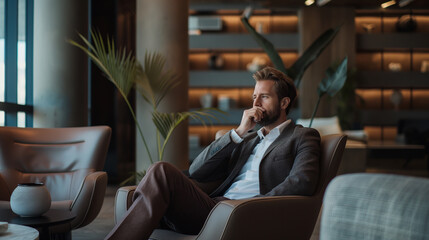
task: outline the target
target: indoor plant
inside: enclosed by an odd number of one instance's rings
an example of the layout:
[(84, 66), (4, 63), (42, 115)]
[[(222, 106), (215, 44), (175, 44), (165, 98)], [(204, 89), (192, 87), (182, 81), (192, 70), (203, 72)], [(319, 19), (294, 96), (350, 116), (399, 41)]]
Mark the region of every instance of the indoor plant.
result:
[[(329, 29), (317, 38), (304, 52), (290, 68), (286, 68), (280, 56), (274, 47), (274, 45), (252, 27), (249, 22), (252, 11), (252, 7), (247, 7), (244, 11), (241, 18), (242, 23), (258, 44), (266, 53), (276, 68), (283, 72), (294, 80), (296, 86), (298, 89), (302, 77), (307, 68), (313, 63), (334, 38), (341, 27), (334, 29)], [(318, 94), (319, 96), (318, 101), (313, 111), (309, 127), (311, 127), (312, 121), (318, 108), (321, 99), (326, 93), (332, 97), (342, 88), (347, 78), (347, 56), (338, 67), (334, 68), (331, 67), (326, 70), (326, 77), (320, 83), (318, 87)]]
[(258, 44), (266, 53), (272, 62), (275, 68), (283, 72), (294, 80), (297, 88), (299, 87), (301, 79), (305, 71), (318, 57), (334, 38), (340, 29), (340, 26), (335, 29), (329, 29), (319, 36), (304, 52), (294, 63), (290, 68), (286, 68), (280, 56), (274, 47), (274, 45), (263, 36), (259, 33), (250, 25), (249, 21), (252, 11), (252, 7), (247, 7), (244, 11), (242, 15), (241, 20), (244, 26), (250, 34)]
[[(84, 43), (83, 45), (71, 40), (68, 42), (82, 49), (100, 69), (105, 74), (107, 79), (113, 83), (126, 103), (133, 118), (148, 155), (148, 159), (152, 165), (156, 161), (163, 161), (165, 147), (172, 133), (177, 126), (189, 117), (196, 119), (205, 123), (203, 117), (214, 117), (210, 112), (211, 108), (206, 108), (194, 111), (182, 112), (165, 113), (158, 110), (159, 105), (168, 92), (178, 84), (177, 79), (171, 71), (165, 71), (164, 68), (166, 60), (163, 56), (157, 53), (145, 53), (143, 66), (138, 62), (131, 52), (127, 52), (126, 49), (116, 49), (114, 41), (108, 38), (105, 42), (100, 33), (96, 33), (92, 31), (91, 33), (92, 43), (81, 34), (78, 35)], [(156, 130), (158, 155), (156, 159), (151, 155), (144, 135), (135, 113), (127, 97), (132, 88), (136, 87), (138, 91), (146, 102), (150, 104), (152, 116), (152, 123)], [(128, 182), (134, 179), (138, 180), (144, 175), (144, 171), (135, 173), (132, 177), (126, 180)]]

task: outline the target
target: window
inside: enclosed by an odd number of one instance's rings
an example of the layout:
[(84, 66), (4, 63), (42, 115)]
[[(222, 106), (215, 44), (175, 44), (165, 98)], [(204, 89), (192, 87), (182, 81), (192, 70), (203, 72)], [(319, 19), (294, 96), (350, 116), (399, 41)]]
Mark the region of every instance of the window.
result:
[(0, 126), (32, 127), (33, 109), (33, 88), (32, 80), (33, 68), (33, 10), (34, 0), (18, 0), (14, 1), (4, 0), (0, 0)]

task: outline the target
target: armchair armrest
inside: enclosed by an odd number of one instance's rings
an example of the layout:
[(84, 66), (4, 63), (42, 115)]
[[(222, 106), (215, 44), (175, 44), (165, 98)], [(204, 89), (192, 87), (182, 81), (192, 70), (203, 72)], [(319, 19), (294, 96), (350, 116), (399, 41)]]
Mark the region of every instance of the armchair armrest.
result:
[(316, 204), (321, 204), (321, 200), (312, 197), (300, 196), (282, 196), (278, 197), (267, 197), (238, 200), (230, 200), (219, 202), (211, 212), (197, 238), (198, 239), (212, 240), (225, 239), (224, 236), (228, 236), (228, 239), (309, 239), (312, 233), (314, 226), (308, 227), (310, 219), (317, 219), (319, 212), (314, 206)]
[(114, 215), (115, 224), (119, 222), (131, 205), (132, 203), (132, 197), (134, 193), (137, 186), (126, 186), (118, 189), (115, 196)]
[[(307, 223), (312, 222), (316, 223), (322, 201), (322, 198), (302, 196), (278, 196), (274, 197), (266, 197), (237, 200), (228, 200), (219, 202), (211, 211), (202, 229), (196, 239), (210, 240), (229, 239), (310, 239), (314, 226)], [(116, 194), (115, 201), (115, 223), (117, 223), (132, 204), (132, 197), (135, 190), (136, 186), (127, 186), (119, 189)], [(170, 231), (158, 229), (152, 234), (151, 238), (156, 239), (182, 239), (185, 235)]]
[(10, 196), (11, 194), (7, 185), (1, 173), (0, 176), (0, 201), (8, 201), (10, 200)]
[(101, 208), (103, 203), (107, 185), (107, 173), (99, 171), (98, 172), (94, 172), (86, 176), (79, 191), (79, 192), (73, 201), (70, 207), (71, 212), (76, 213), (77, 217), (72, 221), (72, 225), (73, 229), (84, 226), (88, 224), (95, 219), (99, 212)]

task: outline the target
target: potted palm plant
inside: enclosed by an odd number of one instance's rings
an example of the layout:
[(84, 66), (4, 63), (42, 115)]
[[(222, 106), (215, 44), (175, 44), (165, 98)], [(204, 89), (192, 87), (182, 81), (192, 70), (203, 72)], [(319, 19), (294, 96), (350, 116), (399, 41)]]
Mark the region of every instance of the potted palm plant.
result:
[[(100, 34), (93, 31), (91, 33), (92, 43), (81, 34), (78, 35), (83, 42), (83, 45), (73, 40), (69, 40), (69, 43), (79, 48), (86, 53), (89, 57), (115, 86), (126, 103), (135, 123), (144, 146), (148, 155), (148, 160), (152, 164), (156, 161), (163, 161), (164, 151), (171, 135), (178, 125), (189, 118), (196, 119), (203, 122), (215, 116), (210, 112), (217, 109), (209, 108), (205, 108), (193, 111), (183, 112), (173, 112), (167, 113), (158, 111), (158, 107), (167, 93), (177, 86), (177, 78), (172, 71), (165, 70), (165, 65), (166, 59), (158, 53), (146, 53), (142, 65), (136, 60), (132, 53), (125, 50), (116, 48), (113, 40), (109, 38), (105, 41)], [(127, 97), (130, 92), (135, 87), (149, 105), (153, 108), (147, 110), (152, 112), (152, 123), (156, 130), (157, 154), (156, 158), (150, 154), (147, 142), (133, 108)], [(141, 172), (136, 172), (129, 178), (125, 180), (122, 184), (140, 180), (146, 171)]]

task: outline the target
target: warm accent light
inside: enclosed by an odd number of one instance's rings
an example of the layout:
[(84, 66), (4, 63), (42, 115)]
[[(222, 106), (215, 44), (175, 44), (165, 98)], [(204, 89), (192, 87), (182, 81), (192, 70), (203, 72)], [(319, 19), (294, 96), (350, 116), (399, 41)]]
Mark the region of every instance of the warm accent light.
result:
[(310, 6), (310, 5), (314, 4), (314, 0), (306, 0), (305, 3), (306, 6)]
[(381, 4), (381, 5), (382, 8), (386, 8), (391, 6), (397, 3), (396, 2), (395, 0), (392, 0)]

